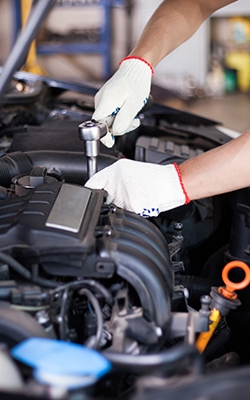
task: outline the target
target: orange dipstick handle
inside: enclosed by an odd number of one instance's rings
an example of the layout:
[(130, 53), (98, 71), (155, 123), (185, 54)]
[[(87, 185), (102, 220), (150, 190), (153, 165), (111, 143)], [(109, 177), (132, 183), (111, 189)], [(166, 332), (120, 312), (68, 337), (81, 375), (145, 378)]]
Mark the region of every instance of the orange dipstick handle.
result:
[[(223, 268), (222, 274), (222, 278), (226, 286), (227, 287), (219, 287), (218, 290), (221, 294), (227, 298), (232, 299), (233, 299), (237, 298), (237, 294), (233, 291), (242, 289), (249, 285), (250, 281), (250, 270), (247, 264), (241, 261), (235, 260), (230, 262)], [(238, 268), (242, 269), (245, 273), (245, 275), (244, 279), (240, 282), (236, 283), (231, 281), (228, 276), (229, 272), (234, 268)]]
[[(226, 286), (218, 288), (218, 292), (222, 294), (226, 299), (230, 300), (234, 300), (238, 297), (234, 290), (242, 289), (249, 285), (250, 281), (250, 269), (246, 263), (236, 260), (235, 260), (225, 265), (222, 272), (222, 278)], [(201, 332), (197, 339), (196, 345), (201, 354), (205, 349), (219, 322), (221, 318), (220, 310), (213, 308), (210, 315), (210, 323), (208, 332)], [(238, 268), (242, 269), (245, 273), (245, 277), (241, 282), (237, 283), (232, 282), (229, 278), (228, 275), (231, 269)]]

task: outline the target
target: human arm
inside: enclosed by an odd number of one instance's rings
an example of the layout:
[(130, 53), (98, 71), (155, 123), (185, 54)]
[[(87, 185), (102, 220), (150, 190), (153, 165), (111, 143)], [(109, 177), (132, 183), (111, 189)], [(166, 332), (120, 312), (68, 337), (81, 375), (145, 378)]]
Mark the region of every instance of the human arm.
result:
[[(199, 27), (213, 12), (222, 7), (233, 2), (233, 0), (164, 0), (149, 20), (137, 44), (128, 57), (122, 60), (120, 66), (116, 72), (101, 88), (95, 96), (95, 111), (92, 117), (97, 120), (103, 119), (107, 120), (109, 115), (116, 115), (111, 130), (114, 135), (121, 135), (139, 126), (139, 120), (135, 117), (145, 104), (150, 93), (152, 74), (154, 68), (163, 58), (193, 35)], [(107, 139), (101, 140), (110, 148), (114, 143), (109, 135), (109, 142)]]
[(189, 200), (196, 200), (236, 190), (250, 185), (250, 160), (249, 156), (250, 148), (250, 130), (224, 145), (208, 151), (198, 156), (181, 163), (177, 170), (172, 164), (168, 165), (161, 165), (145, 163), (130, 160), (122, 159), (110, 166), (94, 175), (86, 184), (86, 186), (95, 189), (105, 189), (108, 193), (107, 203), (113, 203), (120, 207), (144, 216), (157, 216), (160, 212), (169, 210), (189, 202)]
[(194, 158), (188, 160), (179, 165), (179, 168), (182, 176), (183, 182), (190, 200), (195, 200), (220, 194), (232, 191), (246, 187), (250, 185), (250, 128), (244, 134), (222, 146), (217, 147)]
[(198, 29), (203, 22), (212, 14), (219, 9), (235, 1), (236, 0), (164, 0), (156, 10), (146, 25), (139, 40), (130, 55), (140, 57), (146, 60), (154, 67), (166, 56), (192, 36)]

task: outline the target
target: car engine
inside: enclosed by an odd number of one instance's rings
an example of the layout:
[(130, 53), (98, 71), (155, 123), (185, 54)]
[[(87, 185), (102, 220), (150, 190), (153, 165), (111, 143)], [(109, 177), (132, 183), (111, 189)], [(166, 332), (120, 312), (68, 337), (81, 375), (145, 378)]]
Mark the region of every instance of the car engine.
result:
[[(226, 263), (236, 260), (249, 265), (248, 188), (224, 195), (203, 199), (161, 214), (154, 218), (145, 218), (105, 203), (106, 193), (102, 190), (91, 190), (84, 186), (87, 180), (87, 165), (82, 143), (78, 136), (78, 126), (84, 121), (90, 120), (93, 109), (93, 88), (36, 77), (20, 71), (13, 79), (1, 109), (0, 210), (0, 331), (2, 357), (12, 363), (19, 375), (17, 388), (1, 386), (13, 399), (18, 394), (24, 398), (56, 398), (52, 388), (57, 386), (53, 373), (35, 379), (33, 372), (38, 370), (35, 352), (18, 346), (28, 346), (31, 340), (38, 340), (35, 347), (47, 342), (79, 346), (90, 351), (89, 360), (97, 353), (109, 363), (108, 372), (95, 373), (90, 384), (72, 384), (72, 375), (58, 398), (74, 398), (77, 392), (80, 398), (174, 398), (182, 390), (188, 400), (201, 390), (208, 390), (210, 379), (228, 379), (229, 374), (239, 374), (248, 362), (248, 288), (239, 291), (237, 299), (223, 315), (201, 355), (196, 346), (198, 336), (209, 330), (212, 305), (218, 304), (218, 288), (223, 286), (222, 271)], [(117, 140), (114, 148), (109, 149), (101, 144), (98, 160), (99, 170), (122, 157), (161, 164), (178, 163), (231, 140), (229, 136), (222, 134), (219, 123), (154, 103), (140, 115), (141, 125), (137, 130)], [(229, 278), (236, 282), (242, 281), (242, 271), (236, 266)], [(211, 396), (222, 391), (215, 383)], [(91, 373), (87, 370), (83, 374), (85, 378)]]
[[(21, 71), (12, 74), (7, 90), (0, 92), (0, 318), (0, 394), (2, 399), (80, 399), (132, 399), (180, 399), (185, 400), (226, 398), (230, 400), (240, 393), (242, 400), (249, 398), (249, 336), (250, 328), (249, 315), (250, 249), (249, 188), (189, 203), (153, 218), (144, 218), (105, 202), (107, 194), (104, 190), (92, 190), (85, 186), (88, 179), (87, 153), (79, 131), (85, 122), (89, 123), (94, 110), (93, 99), (97, 89), (91, 86), (58, 80)], [(150, 107), (141, 111), (139, 128), (117, 139), (113, 148), (109, 149), (99, 142), (98, 167), (99, 171), (123, 157), (134, 160), (160, 164), (179, 163), (232, 140), (218, 122), (177, 110), (152, 101)]]

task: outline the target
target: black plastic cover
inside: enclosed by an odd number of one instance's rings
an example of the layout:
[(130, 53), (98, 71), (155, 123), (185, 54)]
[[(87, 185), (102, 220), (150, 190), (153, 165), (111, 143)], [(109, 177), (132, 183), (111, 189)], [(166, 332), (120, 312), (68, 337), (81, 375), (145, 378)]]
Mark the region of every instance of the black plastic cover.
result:
[(17, 255), (31, 258), (34, 262), (38, 261), (41, 256), (48, 256), (57, 263), (81, 266), (83, 256), (94, 248), (95, 244), (95, 231), (101, 207), (105, 193), (104, 191), (93, 191), (78, 185), (65, 184), (58, 182), (53, 184), (43, 184), (30, 191), (26, 196), (13, 198), (1, 202), (0, 207), (0, 250), (4, 251), (7, 250), (13, 252)]

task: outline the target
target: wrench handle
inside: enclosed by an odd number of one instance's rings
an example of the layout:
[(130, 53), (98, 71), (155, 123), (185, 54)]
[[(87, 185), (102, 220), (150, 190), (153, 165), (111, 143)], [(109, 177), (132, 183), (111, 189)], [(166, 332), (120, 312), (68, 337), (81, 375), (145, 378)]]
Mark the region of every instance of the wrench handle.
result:
[[(99, 154), (100, 139), (107, 134), (109, 129), (112, 125), (114, 121), (116, 115), (111, 115), (105, 120), (101, 120), (97, 121), (93, 119), (88, 121), (86, 121), (79, 125), (78, 129), (79, 137), (84, 143), (84, 149), (85, 155), (87, 159), (87, 167), (88, 179), (94, 175), (97, 171), (97, 158)], [(141, 114), (151, 107), (153, 103), (153, 98), (150, 94), (147, 102), (137, 115)]]

